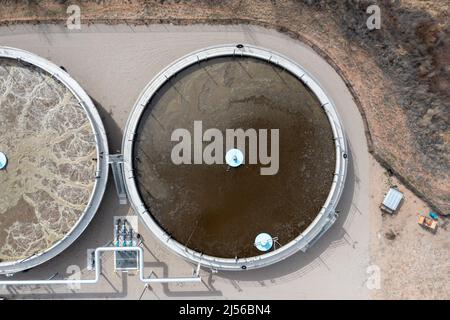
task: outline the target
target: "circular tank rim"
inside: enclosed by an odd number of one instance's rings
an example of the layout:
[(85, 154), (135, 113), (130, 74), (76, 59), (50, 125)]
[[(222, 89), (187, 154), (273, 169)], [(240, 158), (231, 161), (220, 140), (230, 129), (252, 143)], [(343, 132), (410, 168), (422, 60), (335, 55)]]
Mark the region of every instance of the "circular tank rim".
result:
[(82, 233), (86, 228), (94, 216), (102, 200), (106, 187), (109, 169), (108, 162), (108, 146), (106, 133), (102, 121), (94, 104), (88, 95), (74, 79), (69, 74), (53, 63), (39, 56), (24, 50), (10, 47), (0, 46), (0, 58), (5, 58), (24, 62), (30, 64), (43, 70), (49, 74), (68, 88), (78, 101), (85, 111), (90, 123), (95, 136), (97, 157), (97, 165), (94, 186), (85, 210), (65, 236), (50, 247), (36, 254), (21, 260), (0, 263), (0, 274), (11, 274), (32, 268), (45, 262), (51, 259), (59, 254), (71, 245)]
[[(245, 270), (258, 268), (270, 265), (286, 258), (299, 251), (305, 251), (337, 220), (336, 206), (343, 191), (347, 170), (347, 142), (340, 118), (335, 108), (333, 101), (329, 98), (316, 80), (297, 63), (278, 53), (263, 48), (245, 44), (240, 46), (232, 44), (215, 46), (202, 49), (189, 54), (177, 60), (158, 73), (147, 85), (141, 93), (134, 106), (126, 124), (122, 146), (122, 151), (124, 159), (124, 169), (123, 173), (127, 193), (132, 207), (155, 236), (174, 252), (194, 263), (217, 270)], [(232, 259), (228, 258), (220, 258), (202, 254), (185, 246), (174, 239), (156, 222), (143, 203), (135, 183), (132, 157), (133, 153), (134, 139), (141, 115), (154, 93), (174, 75), (193, 64), (212, 58), (225, 56), (241, 56), (252, 57), (272, 63), (290, 72), (311, 89), (318, 99), (327, 116), (332, 129), (336, 155), (335, 169), (331, 188), (328, 196), (322, 208), (311, 224), (298, 236), (290, 242), (275, 250), (258, 256)]]

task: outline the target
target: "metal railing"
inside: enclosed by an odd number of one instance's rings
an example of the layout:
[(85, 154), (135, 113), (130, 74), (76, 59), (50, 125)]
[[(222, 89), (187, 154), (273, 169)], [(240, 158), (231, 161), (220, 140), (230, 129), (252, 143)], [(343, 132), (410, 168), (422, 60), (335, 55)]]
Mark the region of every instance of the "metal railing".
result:
[(95, 284), (100, 280), (101, 272), (101, 254), (104, 252), (108, 252), (133, 251), (138, 252), (139, 266), (139, 277), (140, 281), (146, 284), (153, 283), (168, 283), (191, 282), (201, 282), (201, 278), (199, 275), (200, 269), (200, 265), (199, 263), (192, 277), (177, 277), (155, 278), (151, 278), (152, 272), (150, 273), (150, 277), (144, 277), (144, 250), (140, 247), (100, 247), (95, 250), (95, 279), (81, 279), (39, 280), (0, 280), (0, 285), (11, 285), (15, 286), (26, 285), (64, 285), (87, 284)]

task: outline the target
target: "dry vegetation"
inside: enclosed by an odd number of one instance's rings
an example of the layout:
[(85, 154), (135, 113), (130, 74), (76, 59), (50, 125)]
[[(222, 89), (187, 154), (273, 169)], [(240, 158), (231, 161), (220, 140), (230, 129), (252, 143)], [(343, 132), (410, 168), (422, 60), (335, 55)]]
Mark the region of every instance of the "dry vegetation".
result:
[[(276, 29), (307, 43), (330, 62), (341, 75), (352, 92), (366, 123), (366, 132), (370, 150), (378, 161), (387, 169), (387, 176), (375, 161), (371, 196), (376, 204), (380, 203), (388, 186), (398, 184), (407, 199), (398, 214), (381, 216), (375, 207), (372, 222), (371, 259), (382, 269), (382, 288), (373, 295), (377, 298), (410, 298), (447, 299), (449, 294), (448, 265), (449, 240), (448, 233), (449, 217), (440, 218), (438, 231), (435, 235), (417, 225), (417, 213), (426, 214), (429, 208), (404, 188), (402, 182), (429, 204), (443, 213), (450, 213), (450, 52), (448, 0), (431, 0), (377, 1), (381, 8), (382, 16), (381, 30), (369, 31), (366, 27), (366, 8), (376, 1), (302, 1), (286, 0), (260, 1), (256, 0), (200, 1), (38, 1), (0, 1), (0, 24), (23, 23), (64, 23), (67, 18), (66, 8), (69, 3), (81, 5), (82, 23), (135, 24), (168, 23), (180, 24), (205, 23), (218, 24), (249, 23)], [(392, 173), (402, 181), (391, 178)]]
[(286, 0), (260, 1), (256, 0), (200, 1), (69, 1), (30, 0), (26, 1), (1, 1), (0, 22), (4, 24), (27, 22), (34, 23), (61, 23), (67, 20), (66, 8), (68, 4), (80, 4), (83, 22), (144, 24), (157, 23), (251, 23), (277, 29), (307, 43), (327, 59), (340, 73), (352, 91), (366, 121), (367, 137), (371, 151), (380, 163), (394, 173), (410, 188), (438, 211), (444, 214), (450, 213), (450, 82), (449, 72), (450, 52), (448, 5), (447, 0), (422, 1), (413, 0), (395, 1), (378, 1), (382, 14), (381, 30), (369, 31), (366, 26), (366, 8), (377, 1), (303, 1)]

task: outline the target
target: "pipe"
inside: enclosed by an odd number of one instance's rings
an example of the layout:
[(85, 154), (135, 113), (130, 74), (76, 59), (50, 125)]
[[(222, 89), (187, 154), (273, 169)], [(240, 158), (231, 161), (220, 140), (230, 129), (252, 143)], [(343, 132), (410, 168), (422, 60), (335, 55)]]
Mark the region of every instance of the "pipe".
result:
[(201, 282), (201, 278), (199, 275), (200, 264), (192, 277), (156, 278), (144, 278), (144, 250), (140, 247), (100, 247), (95, 250), (95, 279), (73, 279), (51, 280), (0, 280), (0, 285), (62, 285), (85, 284), (94, 284), (99, 281), (101, 273), (101, 255), (103, 252), (136, 251), (139, 253), (139, 280), (147, 284), (150, 283), (162, 283), (185, 282)]
[(114, 237), (115, 243), (114, 243), (117, 248), (120, 244), (120, 233), (121, 219), (117, 219), (117, 221), (114, 230)]

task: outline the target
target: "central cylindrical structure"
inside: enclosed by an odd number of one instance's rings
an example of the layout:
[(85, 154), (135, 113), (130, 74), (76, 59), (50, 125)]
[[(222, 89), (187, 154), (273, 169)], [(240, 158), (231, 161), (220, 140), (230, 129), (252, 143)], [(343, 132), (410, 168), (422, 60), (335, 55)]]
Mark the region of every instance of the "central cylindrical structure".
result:
[[(237, 270), (257, 268), (272, 264), (312, 245), (336, 220), (336, 207), (344, 186), (347, 164), (347, 150), (344, 131), (333, 104), (318, 83), (298, 64), (279, 54), (262, 48), (246, 45), (225, 45), (200, 50), (178, 60), (158, 74), (146, 87), (137, 101), (126, 126), (123, 144), (124, 166), (124, 179), (131, 204), (150, 230), (170, 249), (193, 262), (216, 269)], [(230, 149), (242, 152), (243, 159), (238, 159), (238, 153), (230, 154)], [(182, 161), (174, 160), (174, 155), (182, 155)], [(183, 152), (175, 152), (184, 143)], [(238, 139), (239, 132), (244, 135), (243, 141)], [(262, 243), (260, 235), (267, 235)], [(240, 165), (229, 165), (240, 160)]]

